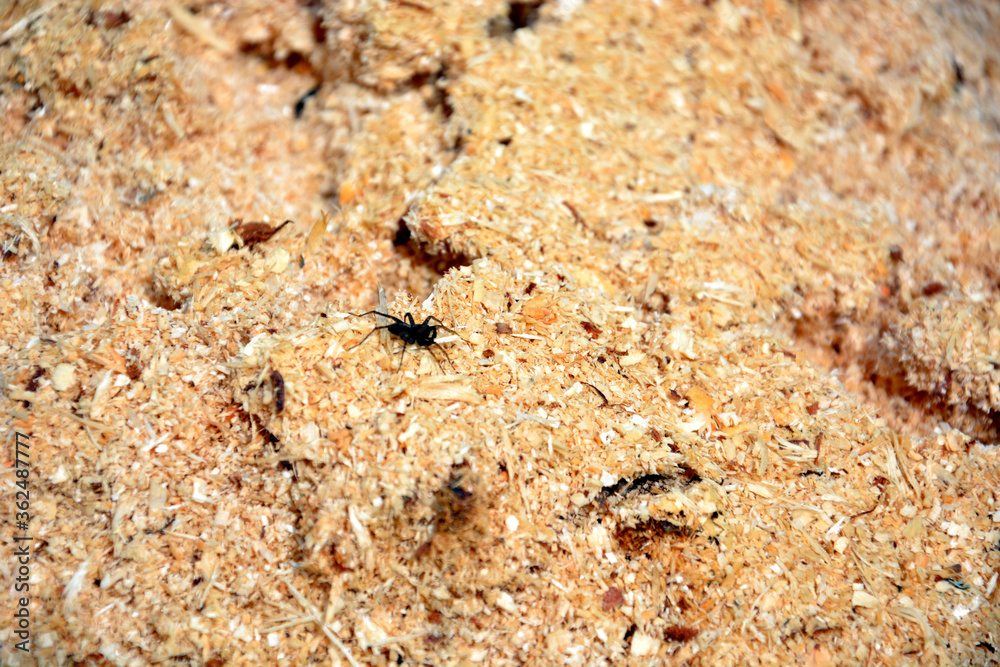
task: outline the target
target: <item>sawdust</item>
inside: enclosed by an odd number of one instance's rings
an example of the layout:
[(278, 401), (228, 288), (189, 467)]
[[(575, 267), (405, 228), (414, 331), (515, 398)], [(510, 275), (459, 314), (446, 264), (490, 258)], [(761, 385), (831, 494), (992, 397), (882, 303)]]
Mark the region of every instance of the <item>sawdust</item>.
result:
[[(8, 495), (14, 499), (13, 434), (31, 435), (32, 655), (14, 651), (11, 630), (0, 628), (3, 664), (382, 664), (395, 663), (986, 664), (999, 645), (1000, 471), (997, 450), (1000, 213), (996, 122), (1000, 15), (991, 3), (731, 3), (481, 2), (452, 5), (397, 0), (298, 4), (52, 3), (0, 16), (2, 86), (0, 326)], [(351, 315), (372, 309), (444, 324), (432, 346), (409, 346), (386, 329), (357, 346), (384, 318)], [(13, 614), (14, 595), (0, 600), (0, 616)]]

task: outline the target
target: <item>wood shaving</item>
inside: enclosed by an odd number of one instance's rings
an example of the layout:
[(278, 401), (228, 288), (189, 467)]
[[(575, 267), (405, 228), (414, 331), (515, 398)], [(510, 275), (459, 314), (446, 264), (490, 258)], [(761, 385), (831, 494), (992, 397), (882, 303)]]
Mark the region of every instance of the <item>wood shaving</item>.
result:
[[(14, 651), (11, 630), (0, 628), (2, 664), (463, 664), (986, 664), (1000, 643), (1000, 455), (996, 446), (1000, 394), (1000, 253), (996, 110), (1000, 104), (1000, 11), (992, 3), (680, 3), (332, 2), (226, 6), (128, 2), (109, 11), (71, 0), (0, 16), (0, 96), (6, 116), (0, 132), (0, 353), (0, 408), (8, 444), (21, 432), (31, 440), (32, 656)], [(406, 349), (387, 329), (357, 344), (390, 319), (366, 310), (438, 325), (436, 345)], [(10, 618), (17, 600), (5, 597), (0, 614)], [(0, 529), (13, 544), (14, 520)]]

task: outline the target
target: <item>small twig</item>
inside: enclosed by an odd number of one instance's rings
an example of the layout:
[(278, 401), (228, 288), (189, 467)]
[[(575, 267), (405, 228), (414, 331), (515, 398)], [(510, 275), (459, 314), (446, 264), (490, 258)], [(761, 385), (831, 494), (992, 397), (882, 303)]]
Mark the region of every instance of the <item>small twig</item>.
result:
[(569, 210), (573, 217), (575, 222), (585, 229), (591, 231), (589, 227), (585, 222), (582, 216), (577, 209), (572, 203), (567, 200), (563, 200), (561, 203)]
[(594, 385), (588, 382), (581, 382), (591, 388), (602, 398), (604, 402), (602, 407), (610, 405), (610, 403), (608, 399), (603, 392)]
[(309, 618), (318, 625), (334, 646), (338, 648), (350, 664), (354, 667), (360, 667), (360, 665), (354, 658), (345, 644), (341, 641), (327, 624), (323, 621), (322, 616), (317, 608), (290, 582), (285, 582), (293, 595), (306, 612)]
[(885, 493), (885, 488), (883, 488), (881, 492), (879, 497), (873, 507), (868, 510), (855, 514), (851, 516), (852, 519), (857, 518), (861, 516), (869, 514), (875, 511), (881, 503), (884, 497)]
[(245, 246), (252, 247), (259, 243), (266, 242), (279, 231), (284, 227), (292, 222), (291, 220), (286, 220), (275, 227), (265, 222), (250, 222), (244, 223), (238, 220), (234, 231), (240, 238)]
[(423, 4), (416, 2), (412, 0), (391, 0), (399, 5), (425, 12), (432, 12), (431, 8)]

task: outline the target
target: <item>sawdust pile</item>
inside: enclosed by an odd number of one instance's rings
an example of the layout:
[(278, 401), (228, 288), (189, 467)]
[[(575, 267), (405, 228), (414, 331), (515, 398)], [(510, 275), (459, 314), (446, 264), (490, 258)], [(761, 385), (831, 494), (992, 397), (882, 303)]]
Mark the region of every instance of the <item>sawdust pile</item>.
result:
[[(16, 651), (13, 630), (0, 627), (0, 662), (12, 665), (515, 663), (604, 664), (990, 664), (1000, 650), (1000, 416), (1000, 10), (993, 2), (589, 2), (526, 0), (444, 4), (409, 0), (233, 4), (197, 1), (190, 4), (55, 2), (0, 14), (0, 181), (0, 383), (5, 454), (3, 543), (31, 535), (32, 654)], [(30, 436), (30, 526), (19, 532), (14, 521), (14, 434)], [(434, 334), (436, 344), (402, 349), (399, 334)], [(11, 618), (18, 600), (0, 598), (0, 617)], [(378, 308), (405, 320), (350, 315)], [(9, 585), (18, 563), (6, 558), (0, 572)]]

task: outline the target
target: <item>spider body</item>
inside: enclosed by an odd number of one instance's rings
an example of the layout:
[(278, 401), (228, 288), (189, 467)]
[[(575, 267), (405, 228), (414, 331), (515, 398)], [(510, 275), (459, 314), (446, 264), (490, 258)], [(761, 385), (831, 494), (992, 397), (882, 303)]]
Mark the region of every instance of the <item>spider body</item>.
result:
[(436, 344), (437, 329), (438, 325), (429, 323), (433, 317), (429, 316), (421, 323), (417, 323), (411, 313), (405, 313), (403, 320), (396, 320), (387, 326), (388, 331), (408, 344), (414, 344), (423, 347), (428, 347)]
[(438, 365), (443, 370), (440, 363), (431, 346), (437, 346), (444, 354), (449, 364), (455, 369), (446, 351), (436, 340), (439, 328), (459, 335), (444, 325), (439, 319), (433, 316), (426, 317), (423, 322), (417, 322), (411, 313), (405, 313), (402, 319), (375, 309), (361, 314), (351, 314), (356, 317), (363, 317), (371, 315), (377, 315), (392, 320), (389, 324), (376, 326), (357, 343), (351, 346), (348, 350), (358, 347), (377, 331), (387, 328), (388, 332), (403, 341), (396, 372), (400, 370), (407, 345), (415, 345), (427, 349)]

